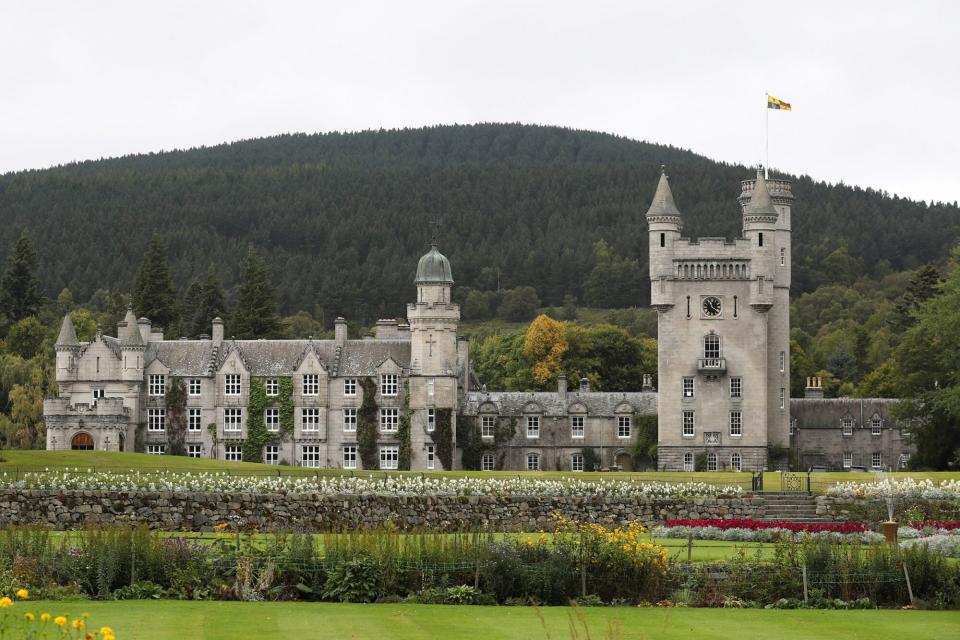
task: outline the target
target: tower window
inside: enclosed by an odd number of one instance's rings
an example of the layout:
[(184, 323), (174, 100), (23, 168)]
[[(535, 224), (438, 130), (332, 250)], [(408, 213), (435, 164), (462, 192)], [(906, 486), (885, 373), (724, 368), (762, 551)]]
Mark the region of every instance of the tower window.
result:
[(703, 357), (706, 359), (715, 359), (720, 357), (720, 337), (715, 334), (709, 334), (704, 337), (704, 353)]
[(690, 296), (686, 297), (687, 308), (686, 317), (689, 319), (691, 317), (690, 308)]
[(738, 317), (738, 296), (734, 295), (733, 298), (734, 307), (733, 308), (733, 317), (736, 318)]
[(660, 245), (661, 247), (665, 247), (665, 233), (660, 233)]
[(780, 250), (780, 264), (781, 266), (785, 266), (785, 248), (781, 247)]
[(763, 233), (761, 232), (759, 232), (758, 237), (758, 243), (761, 248), (763, 245)]

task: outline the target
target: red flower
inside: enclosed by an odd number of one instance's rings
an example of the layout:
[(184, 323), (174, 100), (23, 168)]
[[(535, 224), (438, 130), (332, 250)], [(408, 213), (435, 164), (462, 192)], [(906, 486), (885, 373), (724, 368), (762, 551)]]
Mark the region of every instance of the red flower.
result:
[(915, 525), (916, 528), (930, 528), (950, 530), (955, 530), (960, 529), (960, 521), (941, 521), (931, 520), (929, 521), (925, 521), (918, 525)]

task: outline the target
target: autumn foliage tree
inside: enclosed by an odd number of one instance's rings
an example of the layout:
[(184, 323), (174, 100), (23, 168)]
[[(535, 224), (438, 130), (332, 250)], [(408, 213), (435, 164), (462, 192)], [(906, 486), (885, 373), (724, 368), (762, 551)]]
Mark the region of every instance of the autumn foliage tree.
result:
[(557, 321), (541, 313), (530, 325), (526, 333), (524, 343), (524, 356), (532, 363), (530, 368), (532, 376), (537, 383), (543, 384), (555, 378), (561, 369), (563, 358), (569, 348), (565, 323)]

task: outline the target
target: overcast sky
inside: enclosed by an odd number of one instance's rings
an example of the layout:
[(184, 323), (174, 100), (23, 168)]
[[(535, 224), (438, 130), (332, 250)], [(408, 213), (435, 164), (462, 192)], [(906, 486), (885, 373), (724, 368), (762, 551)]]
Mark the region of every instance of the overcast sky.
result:
[(922, 200), (960, 201), (960, 1), (686, 2), (443, 1), (217, 2), (207, 0), (142, 2), (1, 0), (0, 23), (0, 172), (123, 154), (204, 145), (294, 131), (309, 132), (510, 120), (585, 128), (684, 147), (716, 159), (753, 164), (763, 159), (765, 91), (793, 104), (793, 112), (770, 112), (770, 163), (775, 167), (829, 181), (870, 186)]

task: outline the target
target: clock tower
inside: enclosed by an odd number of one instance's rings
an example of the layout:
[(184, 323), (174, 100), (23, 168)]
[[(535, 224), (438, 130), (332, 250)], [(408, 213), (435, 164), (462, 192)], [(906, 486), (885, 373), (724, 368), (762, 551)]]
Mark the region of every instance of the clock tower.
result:
[(676, 471), (713, 470), (759, 470), (768, 466), (768, 447), (789, 445), (789, 321), (791, 184), (783, 180), (767, 180), (760, 170), (755, 178), (741, 182), (742, 237), (733, 239), (710, 237), (695, 239), (681, 237), (683, 222), (665, 173), (661, 177), (652, 203), (648, 211), (651, 303), (658, 313), (658, 469)]

